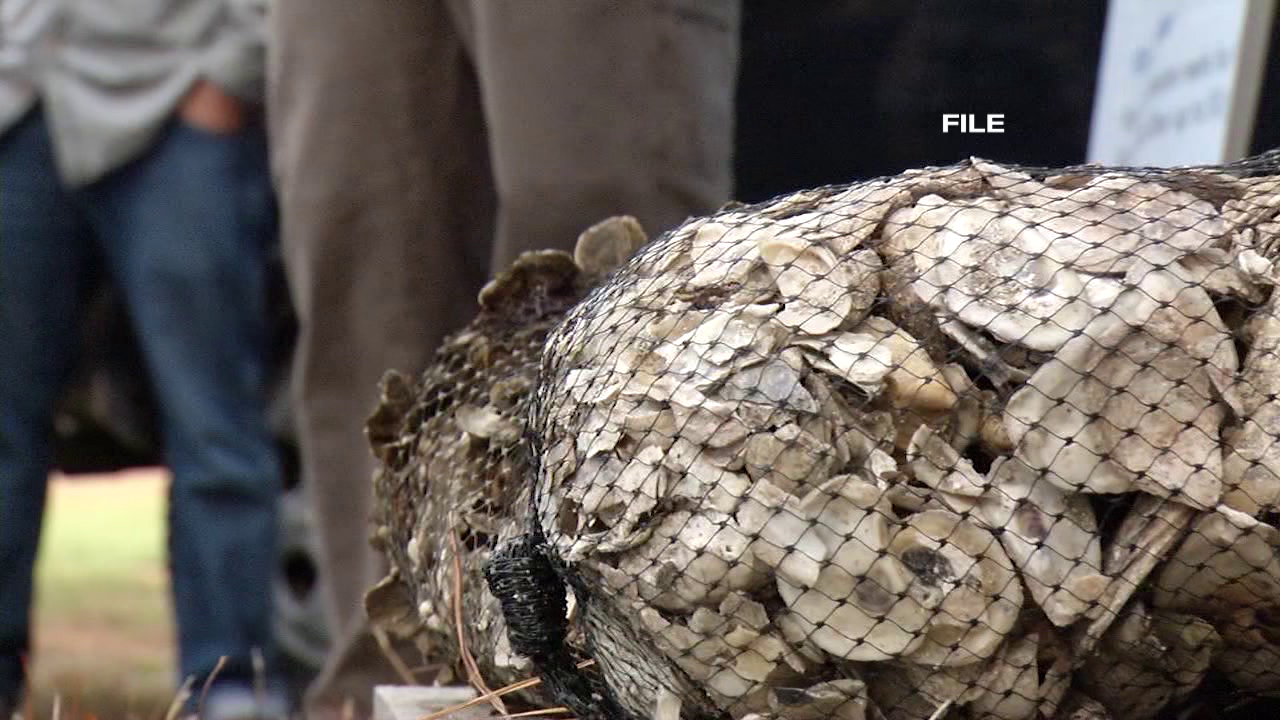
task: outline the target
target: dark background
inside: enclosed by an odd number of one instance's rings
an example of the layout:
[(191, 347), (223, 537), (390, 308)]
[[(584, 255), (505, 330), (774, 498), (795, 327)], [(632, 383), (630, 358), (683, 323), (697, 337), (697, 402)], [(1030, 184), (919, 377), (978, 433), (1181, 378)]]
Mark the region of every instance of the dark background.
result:
[[(949, 164), (973, 155), (1004, 162), (1053, 167), (1084, 162), (1105, 19), (1105, 3), (1100, 0), (1079, 2), (1031, 0), (912, 1), (838, 0), (798, 3), (787, 0), (746, 0), (739, 91), (736, 171), (739, 199), (755, 201), (800, 188), (892, 174), (914, 167)], [(1270, 52), (1251, 152), (1280, 147), (1280, 52)], [(1005, 113), (1005, 133), (983, 135), (940, 132), (942, 113)], [(1274, 22), (1270, 48), (1280, 48), (1280, 35)]]

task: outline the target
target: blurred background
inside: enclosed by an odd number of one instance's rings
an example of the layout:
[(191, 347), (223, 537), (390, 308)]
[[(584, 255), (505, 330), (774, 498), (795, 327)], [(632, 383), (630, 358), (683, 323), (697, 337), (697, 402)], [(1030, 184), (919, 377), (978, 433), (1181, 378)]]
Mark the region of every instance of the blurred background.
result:
[[(790, 0), (745, 0), (741, 66), (737, 96), (736, 197), (753, 202), (794, 189), (895, 173), (910, 167), (947, 164), (974, 155), (1007, 162), (1053, 166), (1084, 162), (1105, 18), (1104, 1), (1068, 3), (808, 0), (800, 11)], [(163, 557), (165, 472), (155, 468), (159, 461), (152, 402), (126, 318), (109, 287), (101, 287), (83, 331), (84, 361), (58, 418), (58, 465), (40, 565), (36, 689), (43, 703), (54, 690), (105, 715), (152, 717), (169, 700), (172, 657)], [(286, 389), (294, 325), (279, 261), (272, 269), (273, 380), (272, 425), (289, 474), (283, 516), (285, 541), (278, 565), (276, 632), (299, 686), (316, 668), (326, 647), (307, 508), (300, 486)], [(1266, 68), (1252, 152), (1280, 146), (1280, 55), (1273, 53)], [(938, 126), (943, 112), (1005, 113), (1006, 132), (998, 135), (943, 134)], [(109, 662), (102, 662), (101, 647), (117, 648)]]

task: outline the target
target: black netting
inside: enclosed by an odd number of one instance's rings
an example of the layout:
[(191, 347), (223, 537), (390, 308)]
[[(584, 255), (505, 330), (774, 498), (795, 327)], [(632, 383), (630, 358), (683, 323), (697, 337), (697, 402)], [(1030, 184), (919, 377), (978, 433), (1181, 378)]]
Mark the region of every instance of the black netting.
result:
[[(691, 220), (641, 249), (572, 308), (568, 301), (493, 328), (503, 344), (522, 331), (519, 370), (526, 392), (504, 415), (479, 398), (463, 403), (509, 421), (507, 464), (491, 465), (494, 440), (459, 421), (457, 406), (420, 410), (449, 377), (452, 396), (489, 391), (505, 370), (428, 377), (408, 391), (386, 445), (397, 447), (378, 482), (385, 545), (414, 597), (421, 626), (452, 629), (448, 574), (456, 571), (441, 538), (475, 531), (455, 484), (501, 496), (465, 567), (492, 559), (489, 594), (468, 579), (471, 617), (499, 629), (504, 610), (511, 639), (478, 630), (470, 651), (500, 680), (540, 671), (547, 700), (584, 718), (919, 718), (1155, 718), (1280, 692), (1280, 566), (1276, 513), (1280, 506), (1280, 296), (1273, 261), (1280, 253), (1280, 163), (1269, 155), (1217, 168), (1018, 168), (977, 160), (849, 185), (816, 189)], [(638, 234), (618, 220), (587, 233), (579, 250), (575, 294), (628, 254)]]
[[(475, 673), (497, 685), (527, 677), (534, 671), (528, 661), (511, 650), (500, 605), (487, 590), (483, 570), (497, 541), (523, 534), (530, 502), (529, 455), (521, 441), (527, 407), (547, 333), (573, 303), (581, 299), (592, 279), (567, 254), (549, 251), (525, 255), (480, 293), (480, 314), (469, 326), (448, 338), (427, 370), (416, 381), (394, 372), (383, 378), (381, 403), (367, 424), (367, 434), (381, 465), (373, 482), (376, 494), (374, 543), (391, 560), (392, 574), (365, 598), (371, 619), (396, 634), (412, 636), (424, 652), (427, 667), (444, 666), (437, 681), (474, 681)], [(475, 667), (469, 669), (464, 654), (474, 659)]]

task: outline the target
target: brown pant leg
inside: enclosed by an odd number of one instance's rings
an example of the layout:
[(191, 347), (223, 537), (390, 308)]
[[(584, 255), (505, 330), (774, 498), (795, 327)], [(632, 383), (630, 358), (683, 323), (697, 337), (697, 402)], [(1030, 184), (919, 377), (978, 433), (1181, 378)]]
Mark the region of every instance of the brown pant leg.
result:
[(581, 229), (611, 214), (635, 214), (650, 233), (666, 230), (691, 215), (713, 210), (729, 198), (740, 15), (739, 0), (546, 0), (527, 2), (467, 0), (464, 21), (481, 84), (500, 211), (492, 269), (504, 268), (520, 251), (552, 247), (570, 249)]
[(341, 687), (355, 694), (358, 708), (368, 709), (371, 681), (350, 674), (362, 664), (347, 656), (350, 648), (375, 648), (361, 632), (363, 592), (380, 576), (381, 563), (367, 543), (373, 461), (363, 433), (363, 421), (375, 405), (377, 381), (389, 367), (415, 373), (425, 365), (444, 334), (461, 326), (474, 314), (476, 293), (486, 276), (493, 210), (492, 190), (475, 79), (442, 1), (436, 0), (278, 0), (273, 7), (269, 111), (288, 272), (301, 327), (294, 372), (296, 408), (305, 479), (314, 501), (320, 537), (322, 570), (329, 594), (335, 646), (331, 662), (313, 690), (313, 698), (333, 697)]

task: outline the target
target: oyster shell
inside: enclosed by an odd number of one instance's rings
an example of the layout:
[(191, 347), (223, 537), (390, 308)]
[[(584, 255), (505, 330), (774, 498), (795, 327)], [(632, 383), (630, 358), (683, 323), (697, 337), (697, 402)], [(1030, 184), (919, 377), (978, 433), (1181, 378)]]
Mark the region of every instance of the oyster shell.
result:
[(786, 326), (808, 334), (817, 335), (832, 331), (845, 322), (854, 309), (854, 299), (849, 291), (859, 279), (860, 263), (842, 262), (827, 248), (797, 236), (767, 234), (759, 240), (758, 254), (773, 275), (785, 307), (777, 319)]
[(868, 716), (867, 706), (869, 701), (866, 685), (860, 679), (842, 678), (818, 683), (807, 687), (775, 687), (769, 690), (769, 706), (774, 716), (780, 720), (865, 720)]
[(1078, 620), (1099, 599), (1108, 579), (1102, 574), (1101, 543), (1094, 513), (1086, 498), (1068, 493), (1048, 481), (1041, 472), (1033, 470), (1014, 458), (998, 458), (988, 473), (987, 490), (977, 504), (975, 514), (988, 528), (1001, 528), (1000, 541), (1033, 597), (1053, 624), (1064, 627)]
[(1224, 504), (1252, 515), (1280, 508), (1280, 399), (1280, 324), (1280, 293), (1274, 293), (1268, 301), (1246, 325), (1245, 332), (1250, 344), (1237, 385), (1243, 406), (1235, 425), (1224, 432), (1226, 454), (1224, 461)]
[(1040, 225), (1014, 217), (1008, 204), (991, 198), (949, 202), (937, 196), (922, 198), (912, 213), (895, 213), (894, 220), (912, 237), (902, 242), (915, 246), (914, 258), (920, 274), (913, 287), (924, 302), (952, 314), (971, 327), (982, 329), (1004, 342), (1017, 343), (1037, 350), (1053, 351), (1083, 329), (1103, 306), (1096, 297), (1106, 290), (1106, 280), (1084, 276), (1047, 252), (1053, 240)]
[(795, 573), (782, 565), (778, 565), (778, 589), (792, 622), (816, 646), (833, 657), (851, 660), (881, 660), (918, 648), (924, 639), (921, 630), (928, 624), (928, 611), (913, 602), (902, 601), (910, 580), (908, 570), (888, 553), (894, 516), (881, 489), (853, 478), (838, 476), (808, 495), (800, 504), (807, 520), (803, 522), (806, 537), (812, 537), (820, 548), (803, 573)]
[(575, 245), (573, 256), (575, 264), (586, 274), (599, 276), (621, 266), (641, 247), (648, 241), (647, 235), (638, 220), (631, 216), (616, 216), (604, 220), (590, 227), (580, 235)]
[(1210, 623), (1198, 617), (1159, 610), (1147, 617), (1145, 608), (1135, 604), (1104, 638), (1097, 654), (1084, 664), (1080, 672), (1082, 687), (1089, 695), (1104, 704), (1114, 716), (1139, 720), (1156, 717), (1165, 707), (1194, 690), (1211, 667), (1211, 659), (1221, 642), (1219, 635)]
[(1280, 559), (1276, 556), (1280, 543), (1280, 530), (1246, 514), (1221, 506), (1216, 512), (1204, 513), (1193, 521), (1191, 530), (1158, 574), (1152, 586), (1155, 608), (1187, 612), (1201, 611), (1218, 612), (1244, 607), (1259, 607), (1280, 601)]
[(1209, 364), (1193, 355), (1182, 340), (1156, 336), (1151, 287), (1171, 278), (1153, 279), (1160, 271), (1152, 271), (1115, 299), (1116, 312), (1100, 315), (1084, 332), (1070, 340), (1007, 401), (1004, 426), (1016, 447), (1015, 457), (1032, 468), (1049, 471), (1047, 478), (1064, 489), (1100, 493), (1114, 493), (1141, 490), (1200, 508), (1214, 507), (1222, 493), (1222, 457), (1218, 431), (1226, 412), (1216, 398), (1215, 372)]
[(944, 510), (928, 510), (912, 515), (895, 535), (889, 550), (908, 572), (910, 582), (906, 596), (899, 601), (916, 605), (931, 614), (921, 645), (905, 654), (908, 661), (931, 666), (966, 665), (990, 658), (1012, 629), (1022, 603), (1022, 588), (1007, 556), (991, 533), (955, 514)]

